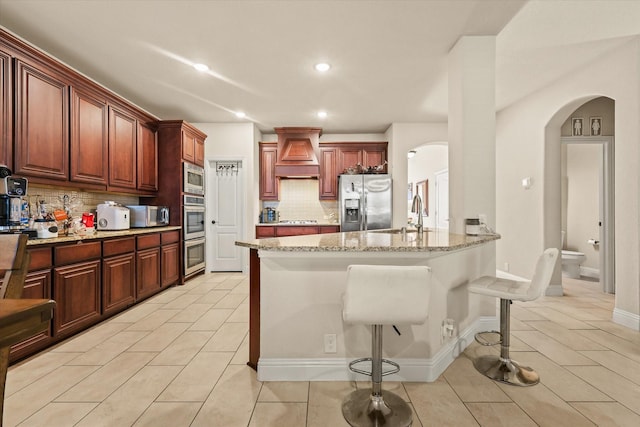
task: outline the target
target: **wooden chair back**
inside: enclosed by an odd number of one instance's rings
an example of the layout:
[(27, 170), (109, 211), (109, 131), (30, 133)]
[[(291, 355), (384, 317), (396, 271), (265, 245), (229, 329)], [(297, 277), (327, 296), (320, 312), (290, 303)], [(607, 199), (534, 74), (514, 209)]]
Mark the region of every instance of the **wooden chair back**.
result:
[(3, 277), (0, 287), (0, 298), (7, 298), (16, 299), (21, 298), (24, 286), (24, 283), (29, 264), (29, 255), (27, 251), (27, 244), (28, 236), (24, 234), (0, 234), (0, 277)]

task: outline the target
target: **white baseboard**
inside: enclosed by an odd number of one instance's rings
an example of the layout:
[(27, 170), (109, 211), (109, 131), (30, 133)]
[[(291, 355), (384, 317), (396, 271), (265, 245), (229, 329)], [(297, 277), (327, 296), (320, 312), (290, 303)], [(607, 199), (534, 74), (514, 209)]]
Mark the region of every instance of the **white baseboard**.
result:
[(580, 266), (580, 275), (586, 277), (594, 278), (599, 279), (600, 277), (600, 270), (595, 268), (586, 267)]
[(614, 308), (613, 313), (612, 320), (616, 323), (632, 329), (640, 332), (640, 315), (621, 310), (617, 308)]
[[(262, 381), (369, 381), (370, 377), (351, 372), (348, 368), (348, 364), (352, 359), (337, 358), (291, 359), (278, 358), (268, 359), (261, 357), (258, 363), (257, 380)], [(493, 316), (485, 316), (480, 318), (464, 331), (455, 339), (449, 340), (431, 359), (391, 359), (400, 365), (400, 372), (384, 377), (388, 381), (431, 382), (436, 380), (446, 369), (474, 339), (475, 333), (490, 330), (496, 330), (500, 327), (498, 318)]]

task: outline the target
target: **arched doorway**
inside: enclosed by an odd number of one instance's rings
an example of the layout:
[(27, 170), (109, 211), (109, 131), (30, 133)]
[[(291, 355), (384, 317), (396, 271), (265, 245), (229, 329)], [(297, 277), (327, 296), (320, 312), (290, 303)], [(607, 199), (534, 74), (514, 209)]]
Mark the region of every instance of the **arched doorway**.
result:
[[(448, 198), (439, 197), (444, 191), (448, 196), (448, 188), (442, 188), (444, 181), (437, 179), (437, 176), (448, 170), (448, 144), (444, 142), (435, 142), (424, 144), (409, 151), (407, 162), (407, 175), (408, 179), (407, 186), (408, 191), (407, 202), (407, 223), (415, 223), (417, 214), (411, 212), (411, 202), (414, 195), (418, 192), (423, 199), (423, 221), (424, 227), (437, 228), (443, 228), (442, 224), (448, 222)], [(436, 187), (437, 181), (441, 187)]]

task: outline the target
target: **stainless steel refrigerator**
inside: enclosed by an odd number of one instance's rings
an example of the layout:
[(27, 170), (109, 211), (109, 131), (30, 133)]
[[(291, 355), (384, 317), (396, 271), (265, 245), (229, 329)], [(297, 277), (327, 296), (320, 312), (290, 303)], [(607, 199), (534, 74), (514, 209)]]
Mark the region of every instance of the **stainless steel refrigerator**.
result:
[(367, 174), (351, 175), (345, 174), (339, 176), (339, 215), (341, 226), (341, 231), (353, 231), (391, 228), (392, 218), (392, 183), (391, 176), (387, 174)]

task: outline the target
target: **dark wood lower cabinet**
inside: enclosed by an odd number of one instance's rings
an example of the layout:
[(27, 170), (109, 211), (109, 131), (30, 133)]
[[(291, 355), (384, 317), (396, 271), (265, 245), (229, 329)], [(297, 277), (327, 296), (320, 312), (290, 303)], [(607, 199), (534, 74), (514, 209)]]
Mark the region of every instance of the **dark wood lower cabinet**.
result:
[(137, 252), (136, 258), (137, 276), (136, 285), (137, 301), (157, 293), (160, 289), (161, 280), (160, 275), (160, 247), (148, 249)]
[(57, 303), (54, 315), (54, 336), (58, 337), (74, 333), (87, 327), (101, 319), (101, 294), (100, 290), (101, 278), (101, 260), (95, 260), (54, 268), (54, 275), (53, 298)]
[(180, 247), (178, 243), (174, 243), (161, 246), (161, 285), (163, 288), (171, 285), (177, 283), (180, 278)]
[(131, 305), (135, 302), (135, 283), (136, 278), (135, 271), (135, 254), (132, 252), (127, 254), (107, 258), (103, 259), (102, 291), (103, 315), (109, 315), (119, 311)]

